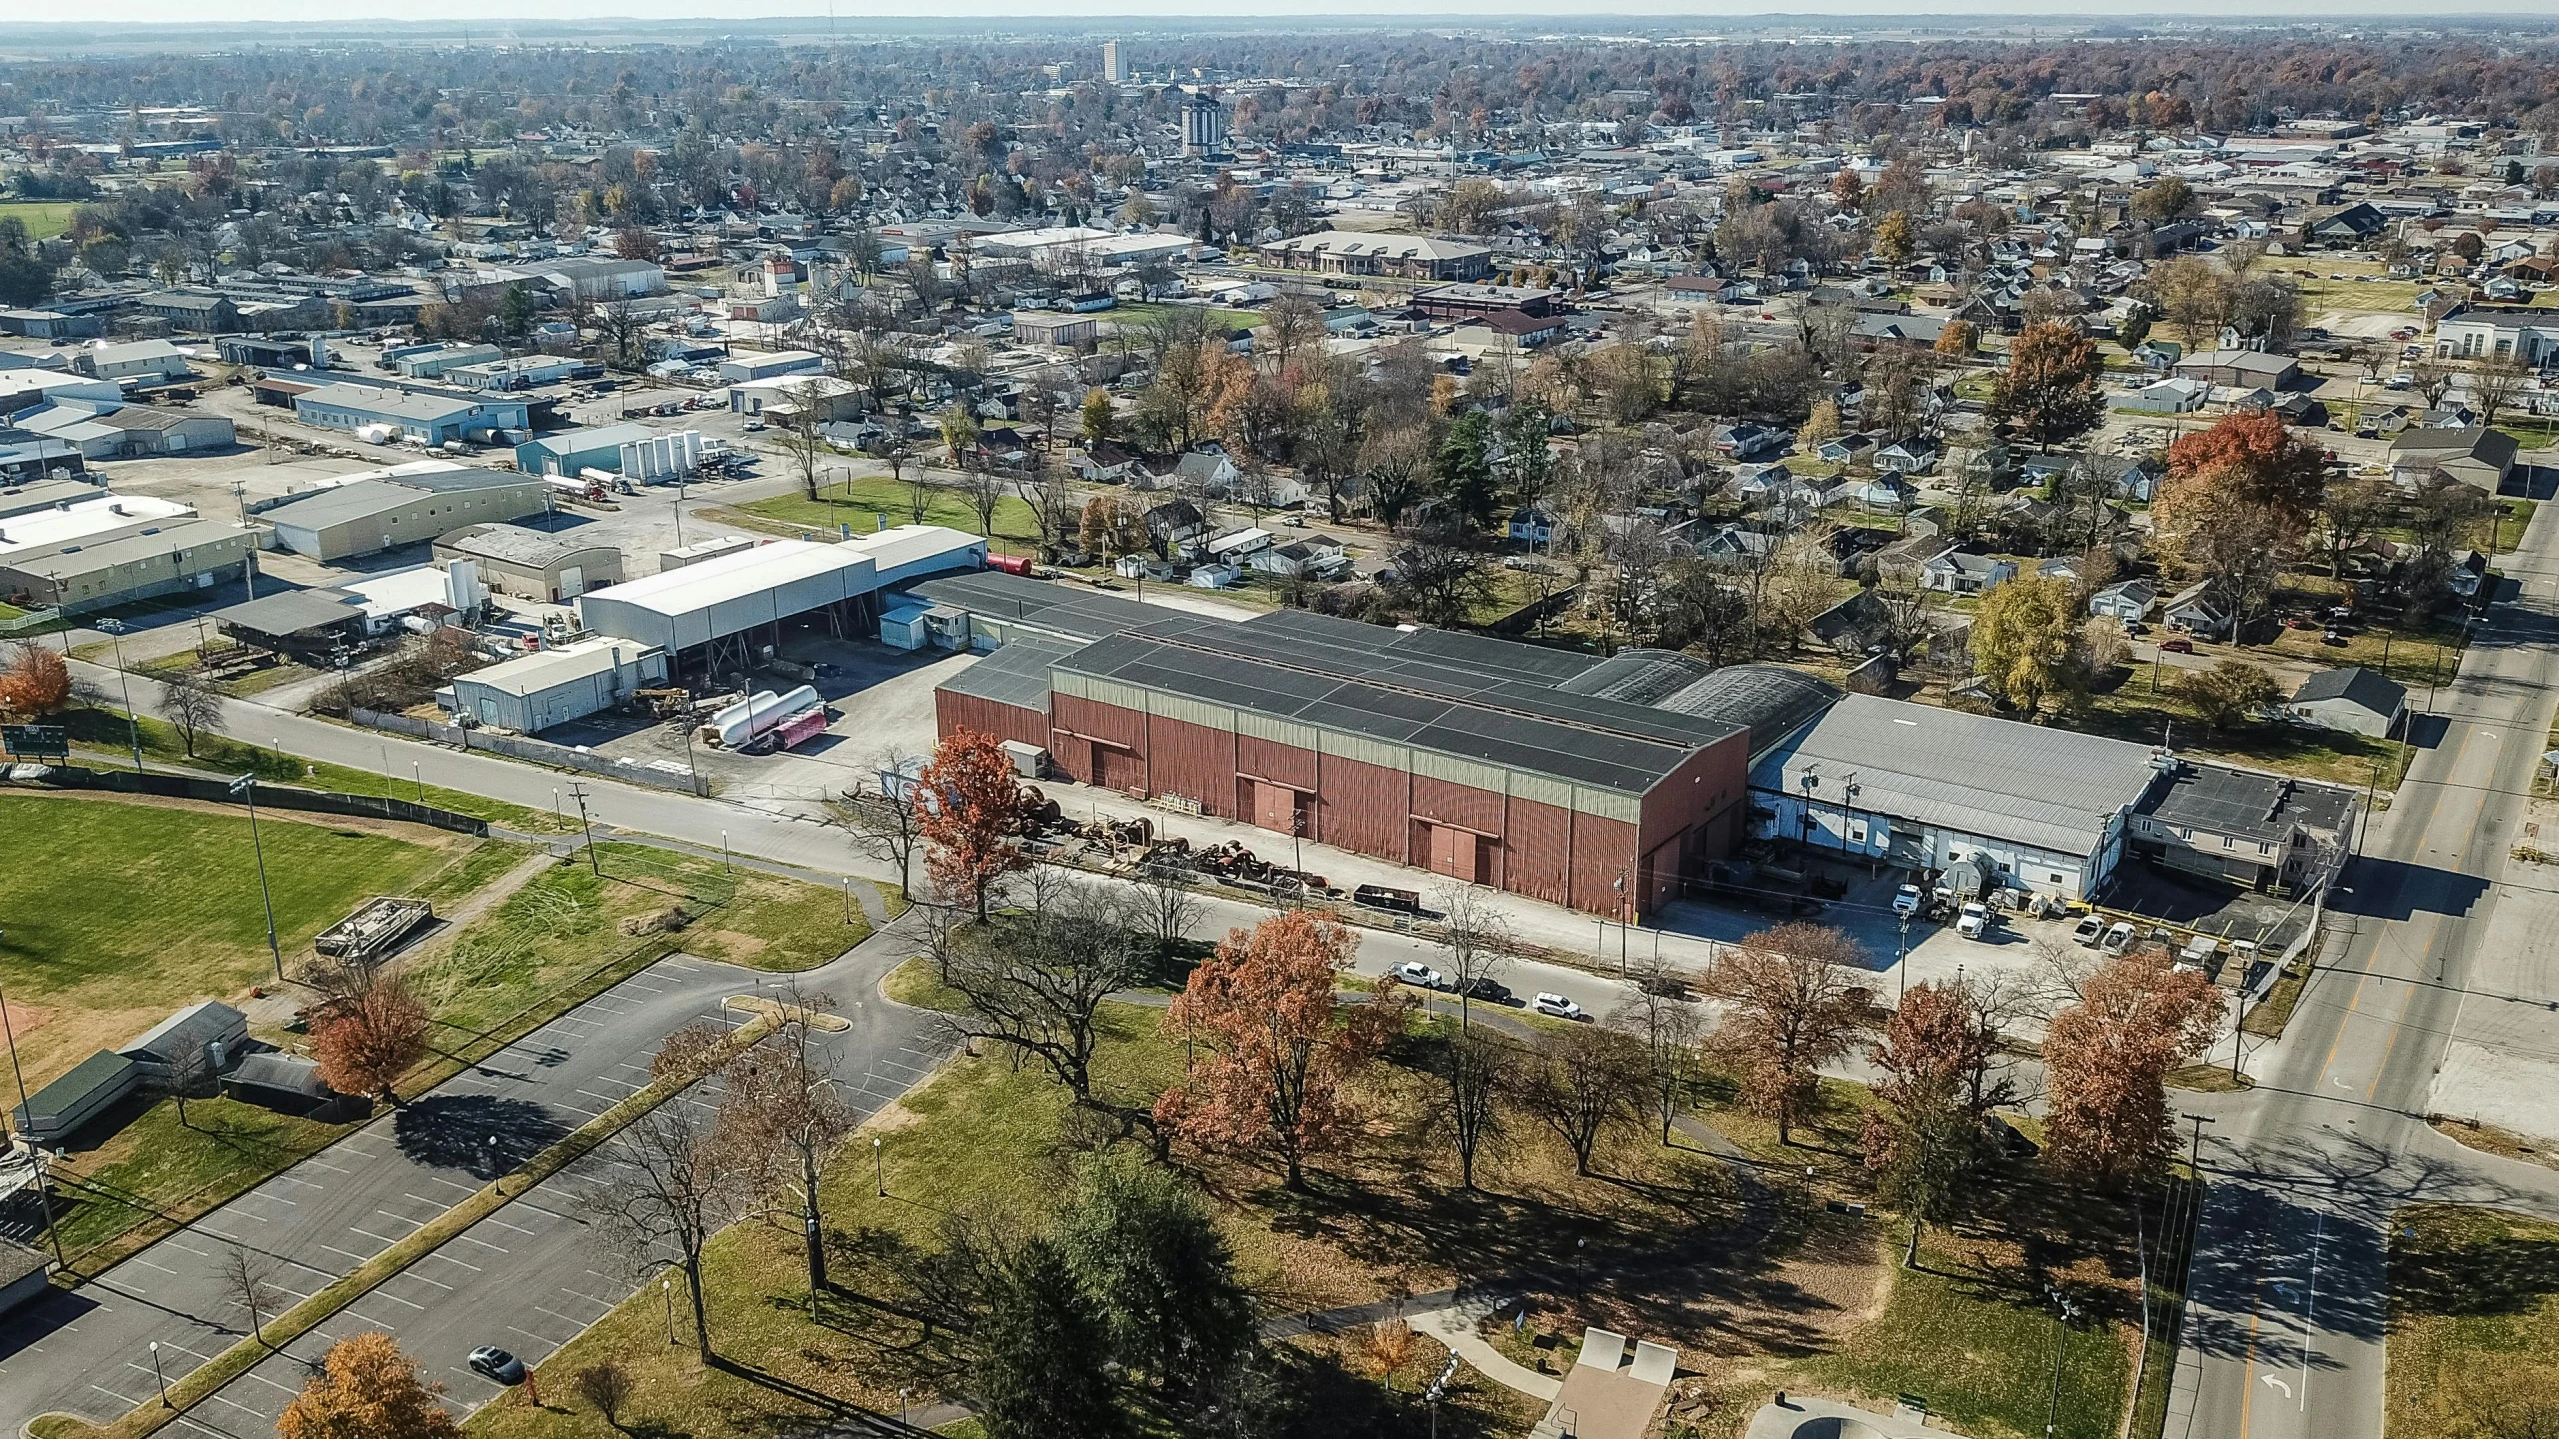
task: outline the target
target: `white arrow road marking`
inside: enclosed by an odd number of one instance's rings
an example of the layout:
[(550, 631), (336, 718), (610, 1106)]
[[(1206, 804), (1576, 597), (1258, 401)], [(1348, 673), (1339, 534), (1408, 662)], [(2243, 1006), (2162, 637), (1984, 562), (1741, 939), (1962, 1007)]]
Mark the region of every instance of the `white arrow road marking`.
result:
[(2279, 1390), (2285, 1399), (2293, 1397), (2293, 1392), (2288, 1383), (2272, 1373), (2260, 1376), (2262, 1382)]

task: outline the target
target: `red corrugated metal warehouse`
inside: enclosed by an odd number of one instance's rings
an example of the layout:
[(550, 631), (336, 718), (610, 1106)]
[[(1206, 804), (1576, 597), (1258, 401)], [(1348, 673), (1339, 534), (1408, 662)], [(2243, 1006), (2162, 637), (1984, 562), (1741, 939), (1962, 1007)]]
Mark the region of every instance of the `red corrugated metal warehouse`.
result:
[[(1145, 797), (1180, 796), (1210, 814), (1604, 915), (1647, 914), (1677, 894), (1677, 881), (1731, 851), (1745, 830), (1745, 780), (1755, 740), (1747, 723), (1608, 695), (1633, 671), (1689, 685), (1706, 671), (1676, 655), (1634, 666), (1526, 644), (1433, 630), (1406, 631), (1284, 610), (1237, 623), (1087, 596), (1039, 582), (982, 573), (920, 587), (934, 603), (962, 608), (1002, 647), (936, 691), (942, 732), (964, 727), (1045, 746), (1060, 769), (1078, 781)], [(1817, 713), (1827, 687), (1806, 679), (1787, 715)]]

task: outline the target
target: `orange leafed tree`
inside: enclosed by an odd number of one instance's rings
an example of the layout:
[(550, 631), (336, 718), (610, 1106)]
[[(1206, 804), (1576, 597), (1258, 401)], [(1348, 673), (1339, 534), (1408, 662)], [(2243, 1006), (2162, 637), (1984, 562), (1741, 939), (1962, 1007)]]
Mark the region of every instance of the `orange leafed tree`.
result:
[(323, 1364), (277, 1420), (279, 1439), (458, 1439), (460, 1428), (436, 1398), (442, 1387), (425, 1381), (416, 1365), (387, 1334), (366, 1331), (336, 1342), (326, 1353)]
[(2048, 1095), (2047, 1136), (2049, 1161), (2058, 1171), (2084, 1182), (2115, 1187), (2155, 1174), (2171, 1142), (2164, 1077), (2173, 1069), (2205, 1052), (2223, 1011), (2223, 998), (2200, 971), (2174, 968), (2164, 954), (2138, 954), (2111, 961), (2082, 984), (2079, 1000), (2053, 1018), (2044, 1043)]
[(1729, 1007), (1714, 1039), (1743, 1072), (1743, 1098), (1752, 1111), (1777, 1121), (1781, 1143), (1791, 1142), (1791, 1124), (1815, 1096), (1820, 1067), (1845, 1055), (1865, 1023), (1864, 952), (1842, 929), (1791, 922), (1753, 934), (1718, 958), (1705, 976), (1705, 989)]
[(63, 656), (48, 648), (30, 643), (20, 645), (7, 670), (0, 673), (0, 712), (14, 719), (24, 720), (57, 713), (68, 703), (72, 682)]
[(1170, 1130), (1205, 1146), (1272, 1153), (1283, 1161), (1290, 1188), (1304, 1189), (1304, 1159), (1337, 1147), (1346, 1137), (1357, 1111), (1343, 1087), (1379, 1053), (1404, 1020), (1405, 1002), (1391, 985), (1376, 1003), (1342, 1009), (1335, 997), (1336, 980), (1357, 946), (1348, 928), (1303, 910), (1266, 918), (1249, 931), (1233, 929), (1211, 960), (1198, 967), (1168, 1013), (1167, 1026), (1205, 1043), (1209, 1052), (1157, 1103), (1157, 1119)]
[(375, 975), (353, 992), (329, 998), (318, 1009), (313, 1020), (313, 1048), (322, 1080), (341, 1093), (376, 1095), (398, 1104), (394, 1088), (400, 1076), (424, 1055), (432, 1022), (427, 1008), (398, 976)]
[(927, 849), (927, 871), (944, 899), (966, 898), (982, 922), (987, 916), (989, 895), (1002, 876), (1026, 865), (1017, 837), (1023, 801), (1011, 760), (995, 736), (963, 729), (941, 739), (932, 762), (923, 769), (913, 797)]
[(2273, 514), (2290, 536), (2305, 534), (2324, 496), (2325, 458), (2321, 448), (2298, 437), (2272, 411), (2252, 410), (2227, 415), (2208, 429), (2176, 440), (2167, 451), (2170, 473), (2157, 498), (2154, 518), (2163, 533), (2188, 530), (2234, 508), (2261, 508)]

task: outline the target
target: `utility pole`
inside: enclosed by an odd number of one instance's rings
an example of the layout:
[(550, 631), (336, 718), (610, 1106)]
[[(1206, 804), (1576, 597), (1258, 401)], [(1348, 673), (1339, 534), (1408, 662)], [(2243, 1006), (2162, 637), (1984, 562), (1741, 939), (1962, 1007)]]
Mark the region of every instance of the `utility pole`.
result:
[(134, 708), (130, 690), (130, 674), (121, 660), (120, 636), (129, 628), (121, 621), (111, 616), (98, 621), (96, 628), (109, 634), (113, 643), (115, 660), (127, 712), (130, 738), (136, 774), (143, 772), (144, 765), (138, 725), (138, 713)]
[(276, 928), (271, 891), (263, 861), (263, 851), (254, 798), (257, 776), (253, 770), (232, 781), (229, 787), (231, 793), (245, 798), (265, 913), (268, 940), (277, 980), (280, 984), (285, 980)]
[(569, 792), (576, 802), (581, 814), (581, 826), (592, 872), (600, 878), (601, 872), (592, 832), (592, 825), (586, 802), (587, 795), (584, 783), (573, 781), (569, 786)]

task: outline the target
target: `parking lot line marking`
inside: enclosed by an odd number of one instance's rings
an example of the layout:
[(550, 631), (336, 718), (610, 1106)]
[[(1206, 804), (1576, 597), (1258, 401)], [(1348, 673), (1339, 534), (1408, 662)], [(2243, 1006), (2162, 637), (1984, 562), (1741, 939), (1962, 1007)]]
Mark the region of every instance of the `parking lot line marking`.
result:
[[(388, 1210), (377, 1208), (375, 1213), (392, 1218), (402, 1223), (410, 1225), (413, 1229), (422, 1226), (423, 1221), (412, 1219)], [(426, 1203), (432, 1205), (434, 1201), (416, 1200), (415, 1202)], [(415, 1196), (407, 1196), (414, 1200)]]
[[(468, 1193), (477, 1193), (481, 1186), (467, 1184), (437, 1175), (428, 1176), (430, 1181), (458, 1189)], [(422, 1199), (420, 1202), (433, 1202)], [(419, 1198), (413, 1194), (410, 1198)]]
[(377, 1289), (375, 1293), (383, 1297), (421, 1312), (425, 1312), (425, 1306), (392, 1292), (386, 1287)]
[(458, 1240), (477, 1244), (501, 1254), (510, 1253), (506, 1248), (478, 1238), (470, 1233), (464, 1233), (456, 1236)]
[(371, 1256), (358, 1254), (322, 1242), (319, 1247), (354, 1261), (359, 1264), (366, 1262)]
[(233, 1400), (225, 1394), (217, 1392), (211, 1396), (215, 1401), (264, 1421), (268, 1418), (263, 1412)]
[(131, 1260), (134, 1264), (176, 1277), (180, 1272), (172, 1270), (138, 1255)]
[(476, 1273), (483, 1272), (481, 1267), (458, 1259), (440, 1249), (427, 1257), (445, 1260), (471, 1270)]
[(510, 1223), (492, 1215), (482, 1219), (482, 1223), (502, 1228), (530, 1237), (539, 1237), (538, 1231)]
[(303, 1161), (305, 1165), (328, 1172), (340, 1174), (349, 1174), (353, 1172), (315, 1157)]
[(297, 1388), (287, 1386), (265, 1376), (253, 1369), (247, 1372), (246, 1377), (253, 1379), (287, 1395), (298, 1395), (301, 1391)]
[(348, 1231), (376, 1241), (383, 1245), (387, 1246), (397, 1241), (351, 1225)]
[(349, 1316), (364, 1324), (376, 1329), (388, 1332), (393, 1328), (389, 1323), (361, 1313), (350, 1308), (346, 1311)]

